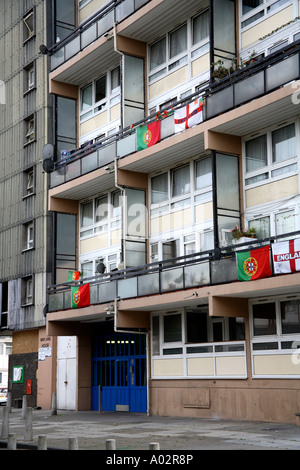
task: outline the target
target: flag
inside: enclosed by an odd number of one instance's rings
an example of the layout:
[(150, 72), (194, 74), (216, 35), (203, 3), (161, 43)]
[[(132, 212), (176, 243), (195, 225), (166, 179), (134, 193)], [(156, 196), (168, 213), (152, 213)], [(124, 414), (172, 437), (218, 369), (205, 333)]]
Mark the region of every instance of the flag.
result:
[(300, 271), (300, 239), (295, 239), (297, 240), (292, 240), (275, 243), (272, 245), (272, 249), (274, 269), (274, 274), (289, 273)]
[(271, 276), (270, 253), (270, 245), (253, 250), (237, 252), (236, 254), (238, 275), (238, 279), (241, 281), (249, 281), (267, 277)]
[(160, 141), (160, 125), (161, 127), (160, 121), (154, 121), (154, 122), (147, 125), (141, 126), (136, 129), (137, 145), (137, 151), (142, 150), (149, 147), (154, 145), (155, 144)]
[(68, 282), (79, 280), (80, 274), (80, 272), (78, 271), (69, 271), (68, 274)]
[(186, 129), (190, 128), (199, 123), (203, 121), (203, 99), (198, 99), (193, 102), (182, 108), (175, 110), (174, 115), (175, 133), (180, 132)]
[(90, 305), (90, 284), (88, 283), (83, 285), (72, 287), (71, 286), (72, 304), (72, 308), (80, 308), (85, 307)]

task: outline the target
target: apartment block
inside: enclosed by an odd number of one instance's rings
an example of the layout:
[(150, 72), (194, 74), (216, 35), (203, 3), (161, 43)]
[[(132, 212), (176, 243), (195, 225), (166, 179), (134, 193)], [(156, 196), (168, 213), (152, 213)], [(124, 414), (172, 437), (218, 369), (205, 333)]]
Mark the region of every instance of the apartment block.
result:
[[(153, 415), (198, 417), (299, 423), (299, 360), (297, 351), (300, 340), (299, 203), (300, 2), (295, 0), (118, 0), (53, 1), (36, 3), (36, 12), (43, 3), (45, 23), (36, 21), (45, 34), (35, 38), (37, 63), (43, 67), (43, 107), (51, 107), (47, 125), (39, 116), (32, 122), (30, 113), (20, 113), (26, 125), (25, 146), (17, 150), (19, 156), (31, 145), (32, 131), (43, 124), (40, 149), (35, 155), (35, 179), (42, 182), (44, 230), (37, 230), (39, 211), (35, 208), (35, 234), (43, 234), (44, 257), (49, 263), (34, 265), (30, 271), (36, 280), (43, 265), (43, 280), (35, 292), (44, 316), (38, 327), (38, 366), (37, 405), (50, 408), (52, 392), (56, 392), (58, 409), (141, 412)], [(9, 262), (4, 262), (2, 287), (30, 275), (28, 268), (18, 275), (8, 272)], [(18, 240), (31, 240), (30, 216), (10, 228), (19, 228)], [(30, 72), (31, 59), (24, 63), (28, 81), (35, 78)], [(17, 73), (8, 72), (2, 80), (7, 85)], [(13, 322), (14, 310), (8, 305), (8, 321)], [(1, 185), (14, 181), (7, 173)], [(30, 13), (29, 4), (20, 17)], [(23, 257), (14, 249), (17, 261)]]

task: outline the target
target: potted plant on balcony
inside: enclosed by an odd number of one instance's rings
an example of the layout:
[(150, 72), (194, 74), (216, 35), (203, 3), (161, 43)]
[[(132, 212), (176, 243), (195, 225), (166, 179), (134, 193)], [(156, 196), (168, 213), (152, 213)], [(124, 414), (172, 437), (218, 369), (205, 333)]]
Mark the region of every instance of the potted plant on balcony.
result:
[(236, 225), (232, 231), (233, 240), (233, 244), (240, 243), (245, 243), (254, 239), (256, 239), (256, 230), (254, 227), (250, 227), (245, 230), (242, 230), (237, 226)]

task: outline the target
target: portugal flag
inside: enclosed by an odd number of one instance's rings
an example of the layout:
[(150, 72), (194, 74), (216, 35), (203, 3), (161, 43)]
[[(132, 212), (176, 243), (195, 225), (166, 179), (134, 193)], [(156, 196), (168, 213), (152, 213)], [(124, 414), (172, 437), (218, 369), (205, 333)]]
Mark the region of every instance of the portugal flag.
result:
[(78, 271), (69, 271), (68, 274), (68, 282), (79, 280), (80, 274), (80, 272)]
[(72, 300), (72, 308), (80, 308), (85, 307), (90, 305), (90, 284), (88, 283), (80, 286), (76, 286), (71, 288)]
[(149, 147), (154, 145), (155, 144), (160, 141), (161, 136), (160, 135), (160, 125), (161, 125), (160, 121), (154, 121), (154, 122), (144, 126), (139, 127), (136, 129), (137, 145), (137, 151), (142, 150)]
[(271, 276), (270, 253), (270, 245), (260, 248), (249, 251), (239, 252), (236, 253), (238, 276), (239, 281), (249, 281), (267, 277)]

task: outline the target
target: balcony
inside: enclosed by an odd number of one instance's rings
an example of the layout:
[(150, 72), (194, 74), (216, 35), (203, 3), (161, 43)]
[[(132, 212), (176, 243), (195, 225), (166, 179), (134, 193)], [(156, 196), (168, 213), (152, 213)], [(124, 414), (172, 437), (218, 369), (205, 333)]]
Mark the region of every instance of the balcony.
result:
[[(71, 286), (90, 283), (90, 305), (105, 304), (118, 299), (122, 300), (162, 294), (166, 293), (193, 289), (201, 287), (233, 283), (238, 281), (236, 262), (236, 250), (251, 250), (272, 243), (300, 237), (300, 231), (273, 237), (250, 241), (233, 245), (229, 245), (220, 249), (212, 250), (157, 262), (141, 266), (111, 272), (74, 282), (68, 282), (48, 287), (48, 312), (67, 310), (71, 308)], [(273, 271), (272, 277), (276, 276)]]
[[(203, 121), (207, 122), (229, 111), (234, 110), (248, 103), (286, 86), (300, 78), (300, 40), (287, 48), (279, 51), (222, 79), (218, 82), (203, 87), (199, 92), (179, 101), (173, 107), (174, 111), (192, 101), (197, 97), (202, 96), (204, 103)], [(136, 153), (136, 130), (138, 126), (151, 122), (156, 119), (157, 115), (151, 115), (145, 119), (134, 123), (111, 136), (89, 144), (84, 147), (73, 151), (65, 158), (54, 163), (54, 168), (50, 176), (50, 187), (54, 188), (100, 168), (104, 167), (118, 159), (122, 159)], [(280, 100), (275, 97), (271, 103), (260, 105), (255, 109), (231, 120), (226, 119), (222, 124), (212, 125), (212, 130), (242, 136), (259, 128), (258, 122), (265, 123), (267, 118), (269, 125), (276, 123), (280, 112), (280, 119), (284, 120), (296, 114), (297, 110), (292, 102), (292, 93), (289, 89), (284, 97)], [(160, 168), (162, 158), (172, 158), (177, 161), (181, 160), (183, 150), (187, 156), (196, 151), (204, 150), (204, 135), (199, 131), (198, 135), (194, 135), (188, 139), (176, 143), (176, 149), (171, 146), (151, 158), (146, 166), (134, 164), (129, 169), (146, 172), (155, 170)], [(161, 141), (175, 136), (174, 117), (170, 115), (161, 120)], [(60, 196), (76, 199), (78, 192), (76, 188), (71, 188)], [(165, 111), (170, 114), (170, 109), (164, 109), (161, 114)]]

